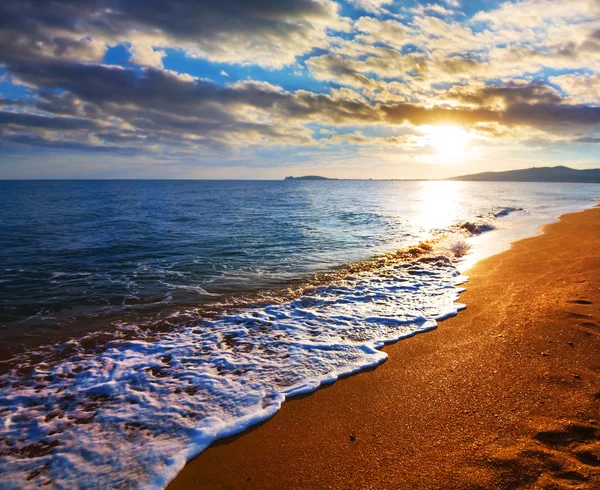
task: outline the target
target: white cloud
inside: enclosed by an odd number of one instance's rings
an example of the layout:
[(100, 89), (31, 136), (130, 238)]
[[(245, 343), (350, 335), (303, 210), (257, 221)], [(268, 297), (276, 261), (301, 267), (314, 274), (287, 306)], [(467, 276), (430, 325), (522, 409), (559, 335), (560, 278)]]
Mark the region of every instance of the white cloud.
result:
[(164, 51), (159, 49), (155, 49), (151, 46), (147, 45), (133, 44), (130, 48), (131, 57), (130, 58), (130, 62), (136, 64), (146, 66), (151, 66), (157, 68), (163, 68), (163, 58), (167, 55)]
[(428, 13), (435, 13), (443, 16), (450, 15), (454, 13), (452, 10), (447, 9), (443, 6), (439, 4), (421, 4), (416, 7), (410, 10), (415, 14), (420, 15), (424, 15)]
[(550, 82), (560, 87), (567, 95), (569, 102), (579, 104), (600, 104), (600, 74), (590, 75), (572, 74), (562, 75), (563, 76), (550, 77)]
[(348, 2), (356, 7), (361, 8), (369, 12), (376, 13), (380, 12), (384, 6), (392, 4), (394, 0), (347, 0)]

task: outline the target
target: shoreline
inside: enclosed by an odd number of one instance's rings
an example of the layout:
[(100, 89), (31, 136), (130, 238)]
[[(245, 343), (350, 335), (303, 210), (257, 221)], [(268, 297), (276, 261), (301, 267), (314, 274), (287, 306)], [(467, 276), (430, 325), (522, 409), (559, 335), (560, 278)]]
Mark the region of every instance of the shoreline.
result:
[[(560, 217), (559, 221), (545, 226), (541, 234), (515, 242), (510, 249), (477, 262), (469, 271), (470, 281), (460, 300), (469, 307), (457, 317), (442, 321), (437, 330), (384, 347), (390, 358), (375, 370), (366, 370), (304, 396), (290, 398), (273, 418), (236, 436), (217, 441), (184, 468), (168, 488), (268, 488), (321, 486), (350, 487), (441, 488), (450, 485), (456, 488), (513, 488), (527, 482), (579, 483), (580, 487), (599, 482), (600, 435), (593, 418), (599, 416), (593, 385), (599, 379), (594, 364), (600, 353), (594, 314), (598, 311), (598, 278), (594, 273), (600, 266), (600, 207)], [(530, 291), (540, 291), (538, 301)]]
[[(0, 374), (5, 373), (29, 355), (38, 351), (40, 355), (55, 356), (56, 350), (73, 342), (94, 350), (110, 340), (125, 340), (137, 338), (128, 330), (121, 330), (118, 325), (140, 324), (140, 328), (150, 333), (163, 332), (177, 322), (181, 325), (194, 323), (202, 319), (213, 319), (245, 309), (252, 305), (266, 306), (296, 299), (316, 287), (334, 284), (349, 275), (368, 270), (375, 270), (386, 265), (388, 261), (392, 262), (412, 260), (429, 250), (422, 250), (415, 256), (412, 252), (430, 244), (436, 243), (440, 236), (431, 235), (417, 242), (404, 245), (398, 248), (383, 249), (354, 261), (333, 264), (322, 270), (292, 279), (273, 288), (264, 287), (225, 293), (217, 293), (216, 298), (208, 299), (189, 305), (160, 305), (159, 309), (156, 303), (149, 304), (156, 309), (147, 311), (137, 311), (135, 307), (127, 310), (111, 312), (105, 316), (77, 317), (63, 319), (60, 323), (29, 325), (28, 335), (23, 338), (22, 331), (23, 325), (19, 322), (7, 324), (0, 338)], [(462, 275), (479, 261), (508, 249), (514, 241), (538, 235), (543, 227), (558, 220), (559, 216), (539, 216), (526, 223), (522, 217), (514, 219), (508, 228), (502, 227), (502, 221), (513, 212), (525, 211), (520, 208), (505, 208), (509, 213), (491, 217), (499, 220), (499, 227), (469, 235), (461, 236), (461, 220), (457, 222), (441, 236), (457, 235), (459, 239), (464, 239), (471, 250), (463, 259), (456, 262), (457, 269)], [(577, 209), (563, 209), (564, 214), (584, 211), (595, 204), (589, 204), (585, 207)], [(496, 246), (489, 246), (493, 237)], [(173, 319), (183, 311), (180, 319)]]

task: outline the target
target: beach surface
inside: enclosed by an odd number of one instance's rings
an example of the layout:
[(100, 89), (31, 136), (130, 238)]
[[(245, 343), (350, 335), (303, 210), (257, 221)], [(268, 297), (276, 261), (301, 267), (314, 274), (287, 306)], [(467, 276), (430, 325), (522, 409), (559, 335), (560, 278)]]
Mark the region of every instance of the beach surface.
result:
[(559, 222), (546, 226), (543, 234), (514, 243), (510, 250), (479, 262), (466, 274), (471, 277), (461, 298), (468, 308), (457, 317), (441, 322), (437, 330), (384, 347), (390, 358), (381, 366), (341, 380), (311, 394), (289, 400), (272, 419), (240, 435), (219, 441), (189, 463), (170, 485), (169, 490), (196, 488), (395, 488), (410, 489), (475, 488), (600, 488), (600, 207), (562, 217)]

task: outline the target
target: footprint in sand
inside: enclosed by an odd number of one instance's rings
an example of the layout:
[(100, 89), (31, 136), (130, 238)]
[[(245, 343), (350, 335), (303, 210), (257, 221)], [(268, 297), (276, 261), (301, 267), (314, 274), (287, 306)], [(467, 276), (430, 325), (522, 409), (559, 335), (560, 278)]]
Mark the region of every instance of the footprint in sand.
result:
[(590, 318), (591, 315), (577, 313), (575, 312), (566, 312), (565, 315), (566, 318), (585, 319), (586, 319)]
[(598, 431), (595, 427), (579, 425), (574, 424), (567, 427), (563, 430), (555, 431), (548, 431), (540, 432), (533, 437), (547, 446), (559, 446), (561, 447), (574, 445), (594, 441), (598, 439)]
[(568, 303), (582, 305), (590, 305), (594, 304), (591, 301), (582, 299), (578, 299), (576, 300), (572, 300), (568, 301)]
[(580, 424), (572, 424), (560, 429), (539, 432), (532, 437), (523, 449), (523, 444), (503, 449), (493, 457), (486, 461), (486, 466), (497, 474), (492, 488), (512, 489), (517, 488), (569, 488), (573, 485), (580, 489), (600, 488), (600, 432), (596, 427)]

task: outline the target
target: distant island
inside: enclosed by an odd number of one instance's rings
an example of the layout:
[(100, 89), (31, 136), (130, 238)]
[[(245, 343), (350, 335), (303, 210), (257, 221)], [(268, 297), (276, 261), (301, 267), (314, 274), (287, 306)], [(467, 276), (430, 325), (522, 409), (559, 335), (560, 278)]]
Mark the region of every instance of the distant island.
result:
[(580, 170), (574, 169), (564, 166), (558, 166), (554, 167), (548, 167), (532, 168), (499, 172), (488, 172), (452, 177), (444, 180), (459, 181), (481, 181), (504, 182), (545, 182), (568, 183), (600, 183), (600, 169), (592, 169)]
[(321, 176), (311, 175), (306, 175), (308, 176), (295, 177), (291, 176), (287, 176), (284, 180), (338, 180)]
[[(452, 181), (465, 181), (482, 182), (486, 181), (495, 182), (543, 182), (566, 183), (600, 183), (600, 168), (580, 170), (571, 168), (564, 166), (557, 166), (555, 167), (543, 167), (495, 172), (487, 172), (457, 176), (448, 178), (441, 180)], [(343, 179), (331, 178), (314, 175), (308, 175), (299, 177), (289, 176), (285, 177), (284, 180), (307, 180), (311, 181), (332, 180), (356, 180), (354, 179)], [(408, 181), (427, 181), (433, 179), (376, 179), (379, 180)], [(355, 179), (358, 180), (374, 180), (372, 179)]]

